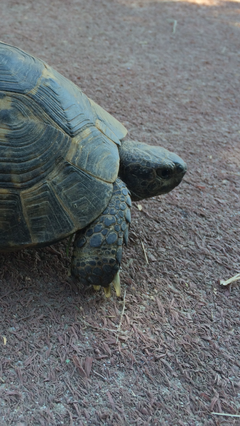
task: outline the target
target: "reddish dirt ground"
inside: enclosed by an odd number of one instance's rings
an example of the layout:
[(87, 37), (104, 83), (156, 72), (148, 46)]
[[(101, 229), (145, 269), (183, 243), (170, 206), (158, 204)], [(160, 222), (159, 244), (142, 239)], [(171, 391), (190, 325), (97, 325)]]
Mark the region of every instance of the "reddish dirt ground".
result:
[(24, 1), (2, 0), (0, 7), (1, 15), (0, 39), (17, 46), (44, 60), (80, 86), (82, 90), (126, 125), (132, 138), (165, 147), (178, 153), (188, 163), (188, 172), (182, 184), (168, 195), (141, 202), (142, 209), (135, 203), (132, 209), (132, 223), (129, 246), (125, 249), (121, 275), (123, 297), (106, 299), (102, 292), (79, 288), (69, 283), (68, 274), (70, 259), (66, 254), (64, 241), (53, 247), (0, 255), (0, 426), (15, 426), (152, 425), (213, 426), (240, 425), (240, 351), (239, 340), (240, 310), (239, 281), (225, 287), (219, 286), (219, 280), (230, 278), (240, 272), (239, 224), (240, 130), (239, 118), (240, 36), (240, 4), (236, 2), (201, 1), (113, 0)]

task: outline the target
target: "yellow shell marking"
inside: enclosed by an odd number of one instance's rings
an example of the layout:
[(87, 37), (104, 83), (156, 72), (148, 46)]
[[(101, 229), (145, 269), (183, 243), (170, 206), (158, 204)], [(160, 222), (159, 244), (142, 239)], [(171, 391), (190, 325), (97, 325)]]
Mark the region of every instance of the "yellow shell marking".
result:
[(89, 97), (90, 104), (92, 109), (95, 113), (95, 124), (97, 128), (101, 131), (110, 139), (116, 143), (119, 144), (119, 140), (123, 139), (126, 135), (127, 134), (127, 130), (123, 124), (122, 124), (110, 114), (91, 99)]
[(0, 194), (9, 194), (12, 192), (6, 188), (0, 188)]
[(0, 107), (1, 111), (3, 109), (11, 109), (12, 105), (12, 100), (10, 96), (5, 96), (4, 98), (0, 99)]
[[(3, 97), (5, 98), (0, 99), (0, 110), (10, 110), (12, 107), (12, 101), (11, 97), (7, 96)], [(6, 127), (0, 127), (0, 141), (3, 142), (7, 142), (6, 137), (8, 135), (9, 131), (10, 130)]]
[(91, 129), (87, 128), (87, 129), (82, 130), (80, 134), (73, 138), (66, 156), (66, 160), (71, 163), (73, 158), (76, 154), (77, 151), (79, 151), (79, 155), (81, 155), (81, 151), (80, 142), (86, 138), (91, 134)]
[(50, 68), (45, 64), (44, 63), (44, 68), (42, 73), (37, 82), (37, 84), (27, 93), (34, 95), (36, 94), (39, 88), (41, 82), (43, 78), (49, 79), (50, 78), (55, 79), (55, 77), (53, 73), (52, 73)]

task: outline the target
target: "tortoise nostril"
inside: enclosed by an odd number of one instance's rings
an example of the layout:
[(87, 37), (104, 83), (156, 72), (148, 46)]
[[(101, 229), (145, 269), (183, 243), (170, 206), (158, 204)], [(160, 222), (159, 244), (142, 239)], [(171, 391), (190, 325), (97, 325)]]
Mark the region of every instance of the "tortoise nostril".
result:
[(186, 166), (185, 164), (177, 163), (176, 165), (176, 169), (178, 173), (185, 173), (186, 171)]

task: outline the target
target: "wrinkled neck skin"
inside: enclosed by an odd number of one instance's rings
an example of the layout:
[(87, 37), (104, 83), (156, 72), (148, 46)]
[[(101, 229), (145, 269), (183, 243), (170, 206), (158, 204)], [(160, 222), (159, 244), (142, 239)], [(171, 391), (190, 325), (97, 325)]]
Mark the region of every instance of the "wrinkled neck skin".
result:
[(119, 176), (124, 181), (131, 193), (131, 197), (133, 201), (136, 201), (167, 193), (176, 187), (181, 181), (186, 171), (186, 164), (178, 155), (158, 146), (152, 146), (137, 141), (123, 140), (119, 150), (120, 154), (120, 165)]

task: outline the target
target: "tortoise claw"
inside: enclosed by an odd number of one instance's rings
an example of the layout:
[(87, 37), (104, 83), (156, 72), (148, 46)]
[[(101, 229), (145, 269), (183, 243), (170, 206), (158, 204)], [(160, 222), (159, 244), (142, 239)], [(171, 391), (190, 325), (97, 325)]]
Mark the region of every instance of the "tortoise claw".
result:
[(110, 286), (106, 287), (103, 287), (104, 291), (106, 297), (109, 298), (111, 295), (111, 290)]
[(93, 285), (93, 287), (95, 291), (99, 291), (101, 288), (101, 286), (99, 285)]
[[(116, 292), (117, 297), (120, 297), (121, 295), (120, 275), (120, 274), (118, 270), (111, 284), (113, 284), (114, 288)], [(111, 295), (111, 289), (110, 285), (107, 287), (103, 287), (104, 292), (106, 297), (109, 298)], [(93, 287), (95, 291), (99, 291), (100, 290), (102, 286), (98, 285), (93, 285)]]
[(120, 276), (120, 272), (118, 271), (113, 280), (112, 283), (115, 289), (117, 297), (120, 297), (121, 295), (121, 291)]

